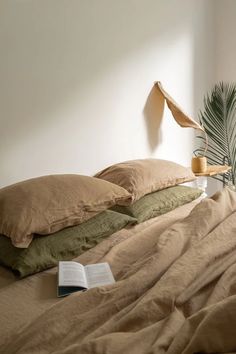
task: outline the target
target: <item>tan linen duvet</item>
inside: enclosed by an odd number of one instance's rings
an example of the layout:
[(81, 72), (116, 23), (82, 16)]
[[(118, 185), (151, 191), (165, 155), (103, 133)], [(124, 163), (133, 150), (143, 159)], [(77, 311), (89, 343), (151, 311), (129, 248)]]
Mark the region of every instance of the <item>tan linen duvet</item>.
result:
[[(96, 261), (106, 260), (110, 263), (117, 282), (113, 285), (92, 289), (83, 293), (76, 293), (59, 301), (54, 299), (51, 292), (51, 305), (49, 293), (40, 301), (35, 297), (38, 282), (39, 275), (25, 279), (25, 284), (15, 282), (3, 287), (0, 294), (2, 311), (8, 323), (8, 331), (2, 336), (4, 321), (1, 315), (1, 353), (67, 353), (190, 353), (219, 353), (236, 352), (236, 338), (235, 334), (236, 322), (236, 271), (236, 193), (225, 190), (211, 199), (205, 199), (193, 209), (189, 216), (174, 224), (174, 216), (167, 221), (159, 218), (159, 225), (155, 222), (150, 223), (137, 231), (128, 232), (129, 236), (122, 235), (121, 239), (109, 239), (110, 246), (101, 243), (91, 257)], [(18, 309), (18, 325), (11, 327), (4, 308), (7, 304), (7, 295), (12, 307), (14, 295), (19, 306), (18, 296), (22, 296), (22, 285), (27, 289), (27, 279), (29, 292), (34, 300), (28, 302), (30, 321), (25, 321), (19, 328), (20, 318)], [(41, 309), (32, 317), (32, 310), (37, 302)], [(42, 273), (44, 277), (55, 275), (52, 271)], [(84, 261), (89, 260), (89, 255), (84, 254)], [(173, 224), (164, 231), (166, 224)], [(23, 311), (28, 311), (26, 305)], [(9, 315), (13, 314), (11, 308)]]

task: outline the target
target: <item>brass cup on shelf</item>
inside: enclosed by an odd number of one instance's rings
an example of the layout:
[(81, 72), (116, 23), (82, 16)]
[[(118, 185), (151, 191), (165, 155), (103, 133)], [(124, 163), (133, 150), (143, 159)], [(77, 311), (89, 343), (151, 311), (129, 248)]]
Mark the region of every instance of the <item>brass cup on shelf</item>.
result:
[(192, 157), (191, 167), (193, 172), (196, 173), (203, 173), (207, 171), (207, 158), (203, 156), (199, 156), (197, 157)]

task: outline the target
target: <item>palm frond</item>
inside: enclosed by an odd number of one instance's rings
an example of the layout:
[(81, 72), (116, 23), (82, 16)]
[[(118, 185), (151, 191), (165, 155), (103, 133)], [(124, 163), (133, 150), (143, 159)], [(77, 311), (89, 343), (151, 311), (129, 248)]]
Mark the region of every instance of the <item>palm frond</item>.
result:
[[(204, 97), (204, 110), (199, 112), (199, 119), (201, 124), (204, 128), (209, 140), (208, 145), (208, 149), (206, 155), (209, 165), (219, 164), (223, 164), (224, 158), (226, 157), (228, 164), (232, 166), (232, 172), (224, 175), (224, 177), (228, 181), (232, 179), (234, 185), (236, 181), (236, 84), (232, 84), (220, 82), (214, 86), (211, 92)], [(194, 151), (201, 154), (204, 152), (203, 143), (205, 138), (201, 135), (197, 137), (199, 141), (199, 148)], [(215, 176), (215, 178), (222, 181), (223, 180), (223, 176)]]

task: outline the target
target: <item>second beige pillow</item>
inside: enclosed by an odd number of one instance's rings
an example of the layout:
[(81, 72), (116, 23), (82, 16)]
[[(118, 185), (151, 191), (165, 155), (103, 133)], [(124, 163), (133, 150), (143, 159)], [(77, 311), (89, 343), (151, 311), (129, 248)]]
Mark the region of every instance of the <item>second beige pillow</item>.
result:
[(118, 185), (126, 189), (133, 197), (133, 201), (136, 201), (146, 194), (185, 182), (196, 179), (194, 175), (190, 169), (170, 161), (158, 159), (140, 159), (138, 160), (133, 160), (120, 163), (111, 166), (96, 174), (95, 177), (100, 178)]

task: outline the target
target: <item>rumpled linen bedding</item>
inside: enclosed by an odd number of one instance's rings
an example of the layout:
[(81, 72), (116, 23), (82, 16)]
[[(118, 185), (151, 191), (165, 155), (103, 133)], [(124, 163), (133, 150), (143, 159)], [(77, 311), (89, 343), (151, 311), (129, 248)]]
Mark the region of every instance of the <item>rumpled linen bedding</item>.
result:
[[(187, 217), (174, 223), (175, 215), (167, 220), (165, 215), (158, 223), (153, 222), (140, 229), (132, 229), (128, 237), (110, 240), (110, 248), (100, 244), (91, 258), (96, 261), (108, 261), (117, 281), (114, 285), (92, 289), (86, 292), (76, 293), (61, 300), (54, 301), (51, 297), (51, 306), (45, 293), (46, 311), (43, 302), (37, 316), (31, 316), (31, 321), (14, 330), (8, 330), (0, 347), (0, 353), (44, 354), (49, 353), (65, 354), (84, 353), (118, 353), (138, 354), (145, 353), (169, 354), (188, 353), (223, 353), (236, 352), (236, 199), (236, 193), (225, 189), (222, 193), (218, 193), (211, 199), (205, 199), (198, 204)], [(17, 290), (17, 283), (12, 283), (2, 289), (0, 296), (7, 304), (7, 292)], [(55, 274), (51, 271), (43, 273), (44, 277)], [(24, 280), (29, 282), (37, 278), (33, 276)], [(171, 225), (165, 231), (166, 224)], [(79, 258), (86, 261), (86, 256)], [(1, 319), (0, 328), (4, 325)], [(18, 321), (20, 311), (18, 307)], [(27, 311), (26, 305), (23, 311)]]

